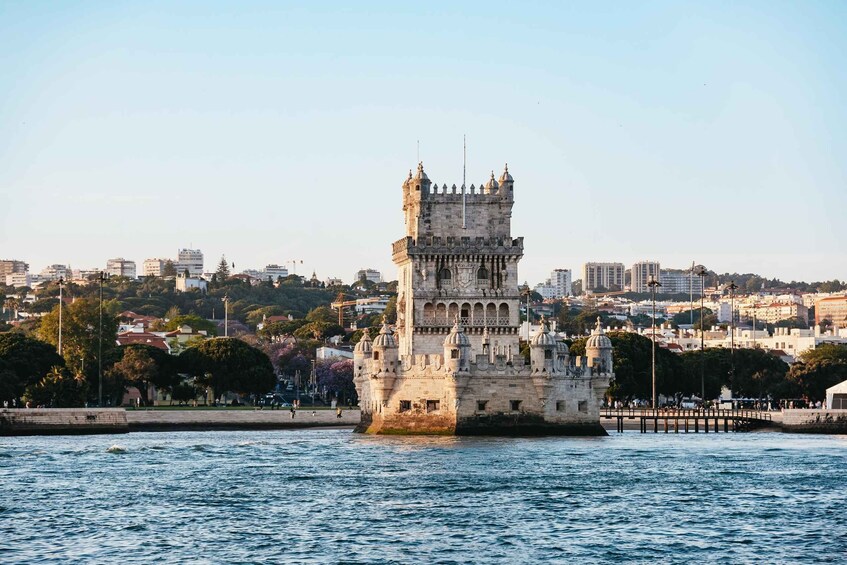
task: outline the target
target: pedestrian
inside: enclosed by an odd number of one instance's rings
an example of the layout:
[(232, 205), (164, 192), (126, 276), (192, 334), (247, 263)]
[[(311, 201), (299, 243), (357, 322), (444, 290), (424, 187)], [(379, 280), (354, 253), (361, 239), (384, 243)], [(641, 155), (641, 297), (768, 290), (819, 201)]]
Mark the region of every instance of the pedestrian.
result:
[(314, 409), (312, 412), (312, 416), (314, 417), (316, 416), (316, 412)]
[(340, 419), (342, 416), (342, 410), (340, 406), (336, 408), (336, 415), (337, 419)]
[(296, 411), (294, 406), (292, 405), (290, 409), (291, 419), (294, 419), (295, 417)]

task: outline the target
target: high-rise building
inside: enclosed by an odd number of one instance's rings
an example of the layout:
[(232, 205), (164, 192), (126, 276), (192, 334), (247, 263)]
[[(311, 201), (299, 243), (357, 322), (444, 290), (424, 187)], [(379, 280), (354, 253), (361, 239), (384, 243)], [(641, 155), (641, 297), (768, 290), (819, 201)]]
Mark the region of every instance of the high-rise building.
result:
[(143, 266), (142, 275), (146, 277), (152, 276), (157, 277), (161, 277), (167, 263), (171, 259), (155, 258), (144, 259)]
[(556, 297), (559, 298), (566, 297), (571, 295), (572, 279), (572, 271), (569, 269), (556, 269), (551, 273), (550, 284), (555, 289)]
[(17, 260), (0, 260), (0, 280), (4, 280), (7, 275), (19, 273), (27, 273), (29, 270), (29, 265), (23, 261)]
[(119, 257), (117, 258), (107, 260), (106, 268), (106, 272), (109, 276), (124, 277), (132, 279), (136, 279), (136, 262)]
[(363, 277), (367, 280), (374, 283), (380, 283), (383, 281), (382, 276), (380, 272), (374, 269), (361, 269), (355, 274), (354, 284), (360, 281)]
[(583, 269), (583, 279), (582, 277), (583, 292), (606, 291), (619, 291), (624, 289), (624, 274), (625, 268), (623, 263), (589, 262), (584, 264)]
[(203, 276), (204, 268), (204, 258), (201, 250), (181, 249), (178, 252), (178, 257), (175, 266), (178, 274), (182, 276), (187, 269), (190, 276), (195, 277)]
[(699, 296), (700, 290), (700, 282), (696, 272), (690, 269), (682, 270), (663, 269), (660, 272), (659, 280), (662, 285), (661, 292), (668, 294), (695, 294)]
[(270, 264), (265, 267), (263, 274), (266, 281), (269, 277), (271, 282), (275, 282), (280, 278), (285, 279), (288, 275), (288, 271), (286, 267), (275, 264)]
[[(652, 279), (660, 282), (660, 266), (659, 262), (647, 261), (642, 261), (633, 264), (631, 270), (631, 276), (630, 291), (637, 293), (643, 293), (651, 291), (648, 284)], [(661, 292), (666, 292), (664, 288)]]

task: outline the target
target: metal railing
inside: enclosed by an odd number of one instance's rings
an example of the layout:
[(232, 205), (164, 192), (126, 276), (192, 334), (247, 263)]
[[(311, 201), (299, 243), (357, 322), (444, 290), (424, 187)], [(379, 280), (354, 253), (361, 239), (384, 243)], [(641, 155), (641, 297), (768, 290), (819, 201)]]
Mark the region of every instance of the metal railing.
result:
[[(467, 317), (460, 317), (459, 322), (466, 327), (507, 327), (512, 325), (508, 317), (503, 317), (498, 316), (494, 317), (479, 318)], [(454, 323), (454, 319), (438, 317), (424, 317), (423, 319), (416, 322), (415, 326), (452, 326)]]

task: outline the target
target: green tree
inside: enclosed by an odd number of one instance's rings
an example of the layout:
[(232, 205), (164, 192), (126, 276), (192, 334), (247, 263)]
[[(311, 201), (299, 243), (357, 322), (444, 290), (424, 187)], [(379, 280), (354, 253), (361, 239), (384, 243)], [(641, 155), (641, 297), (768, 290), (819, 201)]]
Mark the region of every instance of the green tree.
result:
[[(639, 334), (630, 332), (608, 332), (613, 348), (613, 359), (615, 378), (608, 391), (610, 397), (621, 400), (648, 399), (652, 398), (652, 345), (650, 339)], [(668, 396), (690, 393), (690, 385), (680, 379), (681, 373), (681, 362), (677, 355), (663, 348), (656, 346), (656, 357), (657, 393)], [(570, 355), (585, 355), (585, 337), (574, 341), (570, 347)]]
[(57, 365), (52, 368), (39, 382), (28, 386), (25, 391), (23, 397), (24, 401), (34, 406), (41, 406), (58, 408), (73, 407), (79, 407), (84, 405), (88, 392), (88, 386), (82, 376), (73, 377), (67, 373), (63, 367)]
[(847, 379), (847, 345), (823, 343), (814, 349), (808, 350), (799, 355), (799, 361), (790, 367), (789, 380), (800, 394), (814, 401), (824, 400), (826, 389)]
[(194, 314), (189, 314), (187, 315), (178, 315), (168, 321), (165, 325), (166, 331), (173, 331), (183, 326), (188, 326), (197, 331), (206, 331), (208, 336), (213, 336), (217, 335), (217, 327), (215, 323), (200, 317)]
[(218, 282), (222, 282), (229, 278), (230, 274), (230, 268), (225, 256), (222, 256), (218, 265), (216, 272)]
[(345, 335), (344, 329), (338, 324), (318, 321), (314, 321), (307, 324), (301, 327), (294, 332), (294, 337), (301, 339), (306, 339), (323, 340), (336, 335)]
[(139, 348), (129, 348), (124, 350), (122, 359), (113, 365), (110, 370), (111, 373), (118, 375), (130, 386), (137, 388), (140, 394), (142, 404), (149, 405), (149, 394), (150, 384), (158, 377), (158, 366), (151, 356), (145, 349)]
[(40, 381), (55, 367), (64, 367), (64, 360), (56, 352), (54, 347), (44, 342), (25, 335), (21, 333), (5, 333), (0, 335), (0, 401), (5, 400), (20, 399), (27, 387)]
[(167, 260), (163, 266), (161, 272), (161, 277), (176, 277), (177, 273), (176, 267), (172, 260)]
[(389, 300), (383, 313), (388, 323), (392, 324), (396, 323), (397, 317), (397, 296), (393, 295)]
[(338, 319), (337, 313), (327, 306), (319, 306), (309, 311), (304, 319), (309, 322), (317, 322), (336, 323)]
[(262, 394), (272, 389), (276, 381), (270, 360), (264, 352), (238, 339), (232, 338), (214, 338), (206, 341), (183, 352), (179, 357), (183, 370), (194, 376), (199, 384), (212, 390), (215, 399), (225, 392), (232, 391), (242, 394)]
[[(98, 376), (98, 353), (101, 342), (100, 337), (100, 309), (98, 300), (81, 298), (64, 307), (62, 328), (63, 344), (62, 352), (67, 368), (75, 375), (84, 372), (89, 384), (93, 385)], [(118, 357), (116, 340), (118, 325), (117, 314), (120, 310), (120, 304), (112, 300), (103, 303), (102, 324), (102, 354), (104, 373)], [(56, 347), (58, 343), (58, 306), (42, 318), (38, 333), (39, 339)]]

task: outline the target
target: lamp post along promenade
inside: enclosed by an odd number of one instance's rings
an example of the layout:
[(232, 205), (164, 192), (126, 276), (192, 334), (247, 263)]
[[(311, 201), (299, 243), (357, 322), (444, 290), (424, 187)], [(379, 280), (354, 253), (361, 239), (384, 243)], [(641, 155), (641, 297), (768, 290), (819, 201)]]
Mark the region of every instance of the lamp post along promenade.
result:
[(58, 347), (57, 349), (60, 356), (62, 355), (62, 325), (63, 303), (63, 292), (64, 280), (61, 276), (58, 281), (59, 291), (59, 301), (58, 324)]
[(653, 277), (652, 276), (648, 284), (650, 288), (652, 297), (652, 346), (651, 350), (652, 360), (652, 403), (651, 405), (654, 410), (657, 408), (657, 394), (656, 371), (656, 360), (655, 356), (656, 346), (656, 301), (655, 297), (657, 288), (662, 286), (660, 282)]
[(701, 294), (700, 317), (700, 336), (701, 346), (700, 350), (701, 370), (701, 401), (705, 408), (705, 368), (704, 335), (704, 324), (703, 320), (704, 310), (704, 291), (705, 277), (707, 276), (707, 272), (704, 267), (701, 266), (700, 270), (697, 274), (701, 282)]

